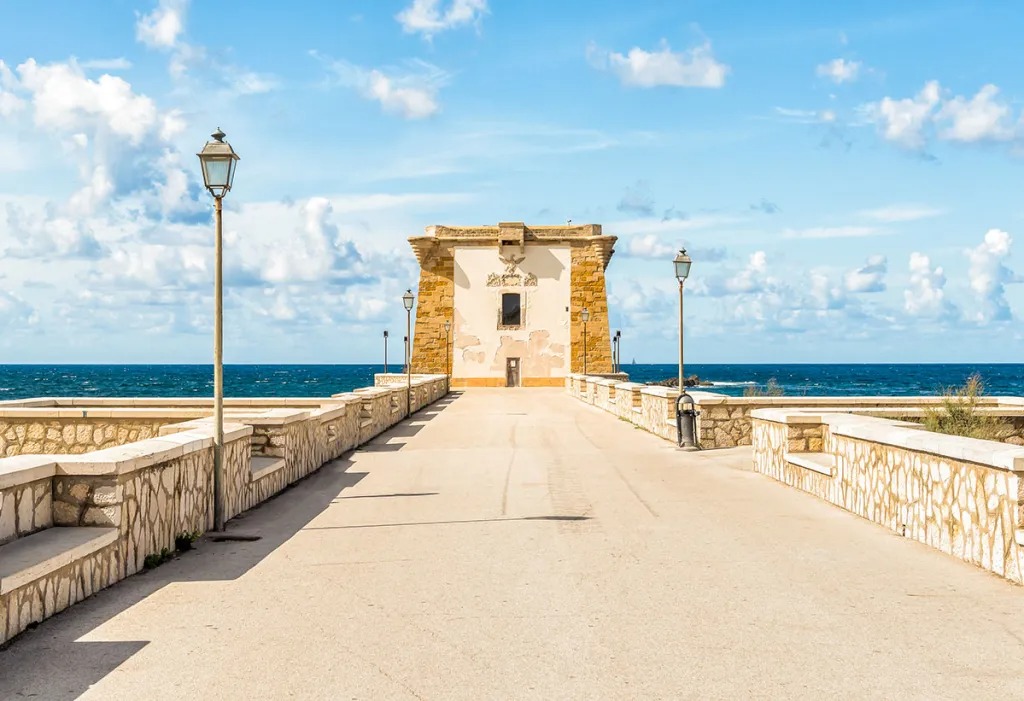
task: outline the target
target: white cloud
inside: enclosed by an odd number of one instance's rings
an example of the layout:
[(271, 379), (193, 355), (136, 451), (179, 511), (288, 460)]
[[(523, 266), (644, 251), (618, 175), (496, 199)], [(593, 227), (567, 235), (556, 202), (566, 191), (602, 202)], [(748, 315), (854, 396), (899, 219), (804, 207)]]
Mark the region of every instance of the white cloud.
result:
[(21, 329), (26, 325), (34, 325), (38, 322), (39, 318), (37, 313), (31, 304), (13, 293), (0, 289), (0, 326), (16, 331)]
[(19, 87), (19, 82), (14, 74), (1, 58), (0, 61), (0, 117), (9, 117), (25, 108), (25, 101), (18, 97), (14, 92)]
[(134, 92), (130, 84), (121, 78), (105, 74), (94, 80), (87, 78), (75, 62), (40, 65), (32, 58), (17, 67), (21, 87), (30, 94), (36, 125), (43, 127), (52, 127), (68, 131), (80, 131), (87, 128), (103, 130), (128, 139), (133, 144), (138, 144), (157, 121), (158, 113), (153, 100), (146, 96)]
[(1009, 141), (1021, 136), (1020, 125), (1014, 125), (1011, 107), (998, 99), (999, 90), (996, 85), (986, 84), (970, 99), (960, 96), (946, 97), (938, 81), (932, 80), (914, 98), (894, 99), (886, 96), (881, 101), (864, 105), (859, 109), (867, 120), (878, 125), (884, 138), (908, 149), (919, 150), (925, 147), (930, 137), (934, 135), (940, 140), (967, 143), (990, 141)]
[(179, 39), (184, 30), (185, 16), (188, 6), (188, 0), (160, 0), (156, 8), (146, 14), (140, 16), (136, 25), (136, 39), (151, 48), (168, 49), (176, 47)]
[(407, 119), (420, 119), (428, 117), (440, 111), (437, 92), (449, 81), (449, 74), (435, 65), (422, 61), (414, 61), (402, 69), (366, 69), (345, 61), (328, 61), (328, 65), (342, 86), (356, 89), (363, 97), (380, 103), (385, 112), (397, 114)]
[(973, 316), (973, 320), (983, 324), (992, 321), (1004, 321), (1012, 319), (1012, 314), (1005, 296), (1005, 284), (1019, 282), (1020, 278), (1005, 265), (1005, 260), (1009, 257), (1012, 239), (1007, 232), (997, 229), (990, 229), (985, 235), (984, 240), (976, 247), (965, 251), (969, 261), (969, 275), (970, 287), (978, 297), (979, 305)]
[(968, 100), (961, 96), (957, 96), (947, 101), (935, 117), (938, 122), (948, 123), (947, 127), (939, 131), (940, 138), (967, 143), (989, 140), (1006, 140), (1015, 137), (1014, 127), (1010, 124), (1011, 116), (1010, 106), (997, 100), (999, 90), (995, 85), (989, 84), (982, 87), (974, 97)]
[(768, 274), (767, 257), (765, 251), (756, 251), (750, 255), (747, 263), (743, 268), (731, 274), (727, 273), (705, 279), (699, 279), (692, 285), (693, 293), (702, 296), (720, 297), (732, 295), (747, 295), (774, 291), (778, 286), (778, 282)]
[(98, 258), (106, 252), (83, 218), (65, 216), (51, 206), (46, 208), (44, 212), (32, 212), (8, 202), (6, 209), (6, 221), (10, 243), (0, 248), (3, 254), (13, 258), (50, 260), (56, 258)]
[(428, 39), (441, 32), (478, 22), (487, 11), (487, 0), (451, 0), (442, 11), (442, 0), (413, 0), (413, 2), (396, 16), (396, 20), (400, 23), (405, 33), (419, 33)]
[(925, 143), (924, 131), (940, 102), (940, 84), (933, 80), (928, 82), (915, 97), (895, 100), (889, 97), (883, 98), (880, 102), (867, 105), (863, 109), (867, 117), (880, 126), (884, 138), (907, 148), (920, 149)]
[(927, 255), (914, 251), (910, 256), (909, 263), (910, 278), (908, 286), (904, 293), (904, 309), (911, 316), (945, 318), (951, 318), (955, 312), (955, 308), (945, 297), (946, 276), (940, 265), (932, 268), (930, 259)]
[(228, 83), (228, 91), (235, 95), (252, 95), (265, 93), (277, 89), (279, 84), (276, 78), (268, 75), (262, 75), (251, 71), (240, 69), (236, 69), (225, 73)]
[(887, 260), (885, 256), (875, 255), (868, 258), (864, 266), (847, 272), (844, 278), (844, 284), (846, 291), (853, 293), (872, 293), (886, 290), (885, 276), (887, 272)]
[(436, 97), (436, 90), (426, 84), (420, 86), (412, 85), (399, 85), (396, 80), (385, 75), (378, 70), (371, 70), (368, 75), (364, 95), (378, 101), (386, 112), (396, 113), (407, 119), (418, 119), (430, 116), (440, 110)]
[(602, 68), (606, 66), (618, 76), (623, 85), (645, 88), (660, 86), (716, 88), (723, 86), (730, 67), (716, 60), (709, 42), (684, 51), (673, 52), (667, 42), (663, 41), (659, 50), (647, 51), (638, 47), (631, 48), (626, 55), (616, 52), (604, 53), (592, 46), (588, 48), (588, 57), (595, 66)]
[(838, 58), (829, 62), (818, 65), (816, 71), (819, 76), (825, 77), (837, 84), (853, 81), (857, 78), (861, 67), (861, 63), (856, 61), (848, 61), (842, 58)]
[(864, 226), (846, 225), (848, 226), (824, 227), (814, 227), (802, 229), (796, 229), (788, 228), (783, 230), (782, 236), (787, 239), (821, 239), (861, 237), (878, 235), (884, 233), (882, 229), (872, 226)]
[(630, 238), (626, 250), (626, 254), (632, 257), (652, 259), (666, 259), (671, 258), (675, 253), (677, 249), (673, 246), (665, 243), (655, 234), (647, 234), (643, 235), (637, 235)]

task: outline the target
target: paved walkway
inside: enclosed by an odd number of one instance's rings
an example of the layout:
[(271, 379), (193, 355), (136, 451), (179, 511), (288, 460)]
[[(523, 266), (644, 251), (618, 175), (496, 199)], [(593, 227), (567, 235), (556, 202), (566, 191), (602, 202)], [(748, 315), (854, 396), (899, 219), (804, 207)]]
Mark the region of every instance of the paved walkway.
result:
[(846, 698), (1024, 698), (1024, 590), (750, 471), (748, 450), (679, 454), (669, 444), (553, 390), (471, 390), (426, 410), (347, 459), (337, 462), (231, 525), (233, 530), (263, 536), (258, 542), (200, 542), (200, 548), (150, 573), (131, 578), (30, 631), (0, 655), (0, 698), (180, 699), (185, 698), (459, 699)]

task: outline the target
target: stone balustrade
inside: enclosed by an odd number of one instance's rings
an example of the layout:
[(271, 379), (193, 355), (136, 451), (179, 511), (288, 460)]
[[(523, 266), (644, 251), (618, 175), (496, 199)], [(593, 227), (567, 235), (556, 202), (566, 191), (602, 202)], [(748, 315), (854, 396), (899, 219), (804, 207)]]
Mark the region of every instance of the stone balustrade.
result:
[(996, 442), (932, 433), (915, 423), (844, 413), (819, 413), (811, 410), (762, 409), (752, 412), (754, 469), (884, 526), (902, 536), (919, 541), (1013, 581), (1024, 584), (1021, 546), (1024, 541), (1024, 448)]
[[(213, 429), (209, 399), (113, 398), (47, 398), (0, 403), (0, 435), (14, 435), (3, 447), (14, 455), (0, 459), (0, 645), (35, 623), (144, 568), (147, 556), (175, 550), (178, 535), (207, 531), (213, 524)], [(406, 418), (407, 391), (405, 386), (363, 389), (322, 399), (230, 399), (225, 402), (224, 498), (226, 519), (256, 505)], [(448, 394), (446, 376), (414, 376), (410, 400), (414, 412)], [(23, 454), (27, 447), (51, 448), (48, 454)]]
[[(700, 447), (704, 449), (733, 447), (751, 444), (752, 412), (763, 408), (801, 407), (914, 421), (923, 421), (927, 408), (941, 406), (943, 397), (734, 397), (698, 390), (689, 390), (697, 411), (697, 434)], [(676, 441), (675, 407), (678, 391), (674, 388), (641, 385), (597, 376), (574, 375), (566, 377), (566, 390), (574, 397), (611, 413), (668, 440)], [(998, 438), (1004, 442), (1024, 445), (1024, 398), (1010, 397), (984, 397), (979, 399), (978, 414), (997, 416), (1004, 425), (1003, 434)]]

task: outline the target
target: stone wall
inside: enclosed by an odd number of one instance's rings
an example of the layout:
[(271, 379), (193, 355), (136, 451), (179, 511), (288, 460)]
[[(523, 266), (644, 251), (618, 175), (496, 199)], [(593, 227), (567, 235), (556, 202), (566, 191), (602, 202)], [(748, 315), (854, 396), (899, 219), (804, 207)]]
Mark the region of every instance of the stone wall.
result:
[(1021, 489), (1024, 485), (1024, 449), (998, 443), (931, 433), (911, 424), (884, 419), (838, 414), (819, 415), (785, 410), (759, 410), (754, 413), (752, 437), (755, 469), (781, 482), (812, 494), (903, 535), (1022, 584), (1022, 553), (1017, 534), (1024, 520)]
[[(773, 407), (812, 408), (918, 422), (923, 421), (926, 408), (941, 405), (942, 397), (732, 397), (693, 389), (690, 393), (695, 402), (699, 445), (703, 449), (736, 447), (751, 444), (751, 411)], [(674, 388), (640, 385), (592, 375), (573, 374), (566, 378), (565, 387), (572, 396), (621, 417), (650, 432), (670, 440), (676, 440), (675, 403), (679, 392)], [(1017, 445), (1024, 445), (1024, 407), (1020, 398), (1008, 397), (988, 397), (982, 399), (977, 412), (997, 417), (1006, 426), (998, 440)], [(631, 401), (636, 411), (625, 411)]]
[(586, 336), (586, 367), (588, 372), (599, 373), (612, 373), (611, 346), (605, 275), (606, 261), (598, 243), (573, 244), (571, 252), (570, 295), (570, 331), (571, 355), (570, 372), (582, 373), (584, 368), (583, 325), (580, 312), (586, 307), (590, 315)]
[(446, 367), (446, 343), (450, 336), (445, 334), (444, 321), (453, 323), (454, 301), (454, 256), (449, 249), (433, 256), (421, 266), (415, 318), (415, 327), (413, 339), (412, 369), (414, 373), (449, 374), (451, 355), (447, 356), (448, 367)]
[(0, 481), (0, 545), (18, 538), (52, 526), (51, 490), (50, 476), (43, 478), (18, 484), (12, 484), (5, 486)]
[[(145, 567), (146, 556), (175, 550), (178, 535), (205, 531), (213, 526), (213, 420), (202, 418), (163, 426), (159, 437), (78, 454), (0, 458), (0, 644), (44, 618)], [(231, 518), (265, 500), (406, 417), (405, 388), (369, 389), (321, 400), (299, 415), (287, 409), (255, 412), (249, 423), (225, 423), (224, 482), (225, 519)], [(441, 375), (414, 378), (413, 412), (447, 395), (447, 380)], [(267, 439), (253, 461), (254, 425)], [(37, 562), (22, 562), (34, 549), (51, 553)], [(20, 556), (5, 558), (4, 548), (20, 548)], [(283, 447), (279, 457), (267, 454), (268, 449)], [(52, 551), (66, 543), (69, 550)]]
[[(0, 456), (9, 457), (25, 454), (79, 454), (155, 437), (163, 425), (176, 421), (176, 419), (153, 419), (78, 418), (36, 417), (0, 417)], [(40, 414), (53, 413), (45, 409), (33, 410)]]

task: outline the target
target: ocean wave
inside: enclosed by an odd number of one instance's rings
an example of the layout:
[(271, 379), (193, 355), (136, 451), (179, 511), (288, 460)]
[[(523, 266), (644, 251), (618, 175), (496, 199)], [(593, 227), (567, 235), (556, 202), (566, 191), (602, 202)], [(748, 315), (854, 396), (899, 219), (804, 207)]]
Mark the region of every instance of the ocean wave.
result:
[(713, 386), (754, 386), (758, 384), (757, 382), (753, 381), (724, 381), (708, 380), (708, 382), (711, 382)]

